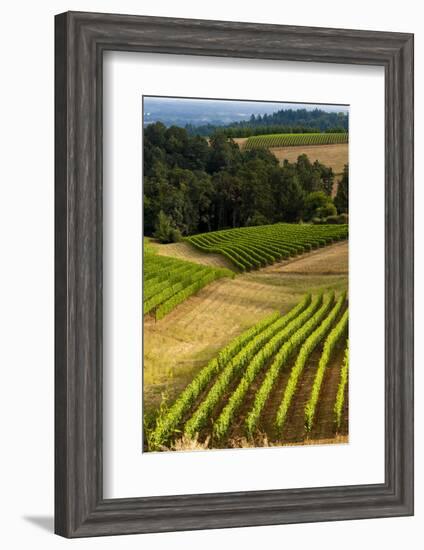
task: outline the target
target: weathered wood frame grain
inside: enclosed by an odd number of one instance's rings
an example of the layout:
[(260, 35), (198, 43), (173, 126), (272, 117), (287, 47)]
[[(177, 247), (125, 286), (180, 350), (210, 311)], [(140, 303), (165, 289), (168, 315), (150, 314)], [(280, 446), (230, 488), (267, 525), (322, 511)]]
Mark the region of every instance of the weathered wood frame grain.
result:
[[(263, 525), (413, 515), (413, 34), (301, 27), (229, 22), (70, 12), (56, 16), (55, 24), (55, 343), (55, 532), (66, 537), (76, 537)], [(105, 50), (117, 50), (179, 54), (373, 65), (383, 66), (385, 70), (385, 454), (385, 480), (383, 484), (123, 499), (103, 499), (102, 479), (102, 56)]]

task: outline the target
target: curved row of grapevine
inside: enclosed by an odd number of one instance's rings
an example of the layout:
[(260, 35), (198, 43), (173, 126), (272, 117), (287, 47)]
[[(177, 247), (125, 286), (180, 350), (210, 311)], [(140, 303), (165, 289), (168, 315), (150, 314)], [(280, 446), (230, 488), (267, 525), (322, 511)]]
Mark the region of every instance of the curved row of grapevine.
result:
[(174, 281), (189, 279), (193, 281), (199, 276), (199, 273), (207, 273), (203, 266), (194, 267), (190, 265), (176, 268), (167, 272), (163, 272), (150, 278), (145, 278), (144, 283), (143, 294), (144, 300), (148, 300), (156, 294), (168, 287), (171, 279)]
[(306, 298), (301, 302), (290, 312), (291, 316), (291, 321), (269, 340), (261, 350), (255, 355), (246, 368), (239, 384), (230, 397), (228, 401), (215, 423), (213, 429), (214, 435), (218, 438), (224, 437), (227, 433), (230, 427), (231, 423), (243, 401), (250, 386), (258, 374), (270, 359), (280, 348), (287, 339), (312, 315), (320, 305), (319, 297), (312, 302), (306, 310), (305, 308), (311, 301), (309, 296), (308, 302)]
[(173, 285), (169, 285), (162, 290), (156, 294), (145, 300), (143, 304), (143, 309), (144, 315), (148, 313), (175, 294), (179, 292), (183, 289), (183, 283), (179, 282)]
[(348, 225), (332, 225), (292, 224), (279, 223), (271, 225), (230, 229), (191, 236), (185, 239), (191, 244), (202, 251), (222, 254), (234, 264), (241, 271), (256, 269), (288, 257), (297, 255), (328, 244), (347, 238), (348, 234)]
[(300, 350), (295, 363), (292, 369), (286, 386), (284, 391), (282, 400), (277, 412), (275, 424), (280, 433), (284, 426), (289, 408), (296, 390), (298, 381), (302, 373), (307, 360), (313, 351), (326, 335), (343, 307), (346, 297), (346, 292), (338, 300), (336, 304), (328, 315), (319, 326), (305, 341)]
[(342, 317), (335, 327), (331, 331), (324, 344), (318, 367), (316, 372), (310, 397), (305, 407), (305, 427), (308, 432), (312, 429), (321, 388), (324, 377), (325, 371), (330, 360), (334, 349), (336, 345), (345, 333), (348, 323), (348, 309), (346, 309)]
[[(277, 320), (264, 331), (256, 336), (231, 359), (223, 369), (204, 399), (184, 426), (184, 433), (187, 437), (192, 438), (200, 431), (209, 419), (211, 414), (230, 385), (234, 380), (239, 372), (246, 366), (253, 357), (272, 337), (286, 326), (299, 312), (297, 305), (287, 314)], [(311, 298), (309, 297), (302, 301), (302, 308), (306, 307)]]
[[(149, 450), (162, 449), (176, 433), (182, 433), (189, 438), (195, 437), (212, 419), (215, 412), (220, 411), (212, 427), (214, 439), (222, 441), (228, 434), (232, 424), (240, 413), (240, 408), (257, 376), (271, 363), (259, 388), (254, 397), (253, 404), (244, 422), (248, 436), (253, 436), (259, 423), (260, 417), (282, 369), (289, 364), (294, 354), (298, 354), (283, 395), (283, 399), (277, 414), (276, 424), (281, 430), (304, 366), (313, 350), (328, 334), (315, 378), (310, 400), (305, 411), (311, 427), (313, 422), (314, 413), (318, 399), (325, 369), (334, 346), (345, 332), (348, 316), (347, 309), (333, 330), (332, 325), (341, 312), (346, 299), (345, 293), (335, 302), (334, 291), (328, 295), (306, 296), (283, 317), (277, 311), (261, 321), (232, 341), (215, 356), (196, 376), (164, 414), (159, 415), (154, 431), (149, 436)], [(344, 394), (347, 378), (347, 351), (334, 410), (336, 428), (339, 428), (343, 412)], [(222, 402), (233, 388), (226, 403)], [(280, 416), (284, 415), (282, 423)]]
[(213, 358), (208, 363), (197, 375), (183, 391), (164, 416), (160, 418), (151, 437), (151, 450), (159, 448), (164, 445), (175, 430), (185, 414), (204, 390), (213, 378), (223, 366), (227, 362), (234, 356), (252, 339), (281, 317), (278, 311), (277, 311), (269, 315), (234, 339)]
[(247, 139), (244, 145), (244, 149), (248, 150), (253, 149), (261, 149), (277, 147), (284, 147), (304, 145), (323, 145), (348, 143), (348, 133), (308, 133), (306, 134), (271, 134), (251, 136)]
[(246, 430), (248, 435), (252, 436), (258, 426), (261, 414), (267, 402), (273, 388), (283, 367), (287, 364), (294, 351), (300, 347), (306, 339), (316, 328), (326, 316), (333, 305), (334, 301), (334, 293), (332, 293), (323, 300), (321, 295), (314, 300), (319, 300), (320, 308), (312, 315), (299, 320), (296, 332), (291, 337), (281, 348), (275, 357), (254, 399), (253, 405), (248, 414), (245, 421)]
[[(181, 265), (180, 260), (170, 258), (168, 259), (161, 256), (150, 256), (144, 267), (144, 281), (146, 285), (153, 285), (167, 280), (172, 275), (174, 276), (185, 271), (194, 271), (203, 269), (205, 266), (195, 264), (187, 262)], [(163, 257), (165, 261), (161, 261)]]
[(339, 384), (334, 408), (335, 420), (336, 429), (339, 430), (341, 425), (342, 415), (345, 398), (345, 390), (347, 383), (348, 379), (349, 361), (349, 342), (347, 341), (345, 352), (343, 365), (342, 366)]
[(235, 277), (234, 272), (221, 268), (217, 269), (174, 258), (155, 255), (151, 249), (144, 256), (143, 310), (145, 314), (154, 311), (157, 320), (161, 319), (183, 301), (213, 281), (223, 277)]

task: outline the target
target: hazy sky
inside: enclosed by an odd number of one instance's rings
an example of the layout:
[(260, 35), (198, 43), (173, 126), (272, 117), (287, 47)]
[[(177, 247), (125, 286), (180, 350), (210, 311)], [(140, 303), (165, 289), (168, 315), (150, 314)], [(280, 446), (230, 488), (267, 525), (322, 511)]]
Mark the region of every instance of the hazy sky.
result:
[(228, 111), (233, 111), (244, 115), (258, 112), (271, 113), (283, 109), (305, 109), (312, 110), (317, 108), (329, 112), (348, 112), (349, 108), (347, 105), (319, 104), (309, 103), (256, 101), (242, 100), (208, 99), (159, 97), (144, 96), (144, 105), (146, 110), (153, 106), (160, 105), (167, 108), (188, 106), (193, 107), (197, 106), (200, 108), (213, 108)]

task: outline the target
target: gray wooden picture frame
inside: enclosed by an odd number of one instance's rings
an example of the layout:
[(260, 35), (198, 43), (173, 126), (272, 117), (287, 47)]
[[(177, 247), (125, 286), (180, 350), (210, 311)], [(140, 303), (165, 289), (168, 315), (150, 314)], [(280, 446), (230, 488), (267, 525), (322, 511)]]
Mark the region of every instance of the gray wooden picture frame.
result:
[[(77, 537), (280, 524), (413, 515), (413, 34), (349, 30), (120, 15), (69, 12), (55, 17), (55, 406), (55, 532), (66, 537)], [(259, 59), (270, 59), (384, 66), (385, 73), (385, 482), (381, 484), (119, 499), (103, 499), (102, 488), (102, 87), (102, 55), (105, 50), (117, 50)]]

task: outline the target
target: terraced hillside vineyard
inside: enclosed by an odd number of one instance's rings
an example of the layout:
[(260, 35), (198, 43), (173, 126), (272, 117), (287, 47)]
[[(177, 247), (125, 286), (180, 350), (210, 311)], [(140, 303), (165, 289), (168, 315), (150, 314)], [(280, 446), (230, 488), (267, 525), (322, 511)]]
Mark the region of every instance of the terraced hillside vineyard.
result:
[(234, 273), (227, 269), (217, 269), (169, 257), (158, 256), (154, 253), (154, 249), (147, 244), (145, 248), (144, 259), (144, 275), (143, 306), (144, 314), (153, 312), (157, 321), (161, 319), (186, 299), (213, 281), (223, 277), (234, 277)]
[(343, 105), (318, 105), (277, 102), (142, 96), (142, 129), (143, 263), (142, 407), (142, 451), (169, 451), (347, 443), (349, 434), (349, 360), (347, 348), (348, 331), (349, 249), (349, 106)]
[(220, 253), (233, 263), (239, 270), (245, 271), (262, 267), (276, 262), (347, 238), (348, 234), (348, 225), (333, 225), (287, 224), (282, 223), (270, 225), (230, 229), (196, 235), (187, 238), (187, 241), (200, 250), (206, 252)]
[(262, 149), (305, 145), (324, 145), (348, 143), (348, 133), (293, 133), (291, 134), (271, 134), (252, 136), (248, 138), (244, 144), (244, 149), (248, 150), (257, 149)]
[[(252, 442), (266, 436), (268, 442), (277, 444), (285, 441), (282, 435), (283, 425), (290, 430), (291, 415), (296, 406), (297, 389), (301, 385), (304, 371), (309, 370), (314, 373), (312, 385), (309, 389), (311, 398), (301, 411), (308, 418), (315, 418), (319, 413), (321, 396), (325, 391), (326, 382), (323, 372), (336, 345), (346, 341), (347, 304), (345, 292), (336, 297), (334, 292), (313, 296), (307, 295), (295, 306), (283, 315), (276, 312), (264, 318), (231, 342), (203, 367), (170, 407), (159, 414), (154, 428), (148, 435), (149, 450), (163, 450), (182, 437), (198, 440), (213, 448), (231, 446), (235, 438), (241, 436)], [(345, 382), (341, 382), (339, 391), (333, 403), (327, 403), (327, 414), (331, 414), (334, 431), (340, 427), (342, 418), (341, 396), (345, 389)], [(305, 438), (313, 432), (312, 421), (305, 425), (300, 436)], [(314, 351), (320, 354), (319, 366), (311, 359)], [(342, 380), (346, 378), (341, 366), (337, 369)]]

